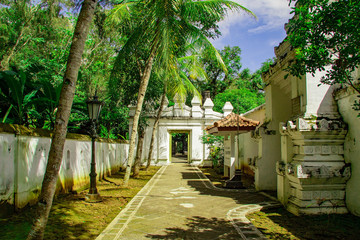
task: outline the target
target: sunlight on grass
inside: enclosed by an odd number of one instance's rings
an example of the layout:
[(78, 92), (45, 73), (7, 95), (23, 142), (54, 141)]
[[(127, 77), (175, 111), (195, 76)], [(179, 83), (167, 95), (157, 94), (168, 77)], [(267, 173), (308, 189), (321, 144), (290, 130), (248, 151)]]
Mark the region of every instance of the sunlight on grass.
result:
[(247, 215), (247, 217), (267, 238), (272, 239), (314, 239), (318, 240), (327, 239), (357, 239), (360, 234), (360, 230), (358, 226), (360, 226), (360, 218), (350, 214), (308, 215), (300, 216), (296, 216), (281, 208), (272, 208), (270, 209), (265, 209), (261, 211)]
[[(95, 239), (112, 220), (140, 190), (157, 171), (160, 167), (151, 167), (149, 172), (141, 171), (139, 179), (130, 179), (128, 187), (124, 188), (122, 185), (124, 172), (120, 172), (106, 178), (106, 180), (98, 181), (97, 186), (99, 192), (103, 199), (103, 202), (97, 203), (90, 203), (84, 201), (88, 188), (76, 194), (62, 195), (57, 197), (54, 202), (50, 215), (44, 238), (48, 240), (63, 239), (78, 239), (82, 240)], [(21, 239), (25, 239), (31, 226), (31, 221), (34, 215), (34, 208), (27, 208), (27, 209), (6, 219), (0, 219), (0, 239), (7, 239), (12, 240)]]

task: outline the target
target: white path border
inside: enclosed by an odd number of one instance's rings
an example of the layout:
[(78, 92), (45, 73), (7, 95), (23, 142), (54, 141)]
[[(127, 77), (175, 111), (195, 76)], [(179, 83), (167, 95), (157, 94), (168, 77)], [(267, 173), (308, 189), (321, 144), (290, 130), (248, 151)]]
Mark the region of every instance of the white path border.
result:
[[(101, 234), (95, 240), (119, 240), (123, 231), (124, 231), (135, 215), (138, 210), (141, 206), (146, 197), (158, 181), (168, 166), (168, 165), (161, 167), (158, 171), (127, 205), (113, 220)], [(237, 207), (228, 211), (226, 217), (231, 223), (243, 240), (258, 239), (266, 239), (264, 235), (246, 218), (246, 214), (258, 211), (264, 208), (276, 206), (280, 206), (279, 202), (262, 202), (258, 204), (248, 204)], [(219, 191), (236, 192), (257, 192), (253, 190), (241, 189), (225, 189), (216, 187), (202, 172), (198, 167), (192, 166), (198, 176), (202, 181), (203, 185), (207, 188)]]
[[(126, 206), (113, 220), (107, 227), (95, 240), (110, 239), (110, 238), (115, 240), (120, 239), (121, 234), (125, 230), (129, 223), (133, 218), (145, 199), (146, 197), (158, 181), (168, 166), (162, 166), (157, 172), (141, 190), (137, 194)], [(121, 225), (117, 228), (116, 225)]]
[(254, 189), (229, 189), (216, 187), (205, 175), (198, 167), (194, 166), (191, 167), (195, 170), (196, 170), (195, 172), (202, 181), (205, 187), (209, 189), (212, 189), (220, 191), (229, 192), (251, 192), (249, 193), (255, 192), (253, 193), (258, 192)]
[(251, 222), (250, 220), (246, 218), (246, 215), (252, 213), (259, 211), (265, 208), (273, 207), (277, 206), (281, 206), (279, 203), (275, 202), (260, 202), (262, 203), (254, 204), (248, 204), (240, 206), (230, 210), (227, 214), (226, 216), (243, 240), (254, 239), (267, 239)]
[[(257, 192), (273, 200), (272, 202), (263, 202), (256, 204), (245, 204), (235, 208), (228, 211), (226, 217), (231, 223), (243, 240), (247, 240), (254, 239), (260, 240), (267, 239), (251, 222), (250, 220), (246, 218), (246, 215), (255, 212), (259, 211), (264, 208), (272, 207), (281, 206), (277, 199), (267, 194), (262, 192)], [(203, 184), (206, 188), (215, 190), (219, 191), (234, 192), (251, 192), (255, 194), (256, 190), (248, 189), (227, 189), (216, 187), (204, 174), (198, 167), (193, 166), (197, 175), (201, 179)]]

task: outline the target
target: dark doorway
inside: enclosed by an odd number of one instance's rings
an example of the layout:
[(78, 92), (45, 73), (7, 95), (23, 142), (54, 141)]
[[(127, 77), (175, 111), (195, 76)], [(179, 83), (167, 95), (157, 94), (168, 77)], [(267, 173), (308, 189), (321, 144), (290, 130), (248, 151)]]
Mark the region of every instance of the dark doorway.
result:
[(188, 162), (189, 138), (189, 133), (178, 132), (174, 132), (172, 133), (171, 134), (171, 162), (175, 163), (178, 162)]

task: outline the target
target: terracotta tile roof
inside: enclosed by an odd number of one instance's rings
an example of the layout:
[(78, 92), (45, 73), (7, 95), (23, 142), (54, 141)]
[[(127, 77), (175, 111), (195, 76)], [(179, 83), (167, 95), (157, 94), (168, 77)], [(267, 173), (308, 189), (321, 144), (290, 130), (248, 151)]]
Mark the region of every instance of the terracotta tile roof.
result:
[(206, 127), (208, 128), (204, 129), (210, 133), (222, 131), (248, 131), (253, 130), (258, 126), (260, 122), (249, 119), (234, 113), (231, 113), (224, 118), (220, 120), (215, 122), (212, 126)]

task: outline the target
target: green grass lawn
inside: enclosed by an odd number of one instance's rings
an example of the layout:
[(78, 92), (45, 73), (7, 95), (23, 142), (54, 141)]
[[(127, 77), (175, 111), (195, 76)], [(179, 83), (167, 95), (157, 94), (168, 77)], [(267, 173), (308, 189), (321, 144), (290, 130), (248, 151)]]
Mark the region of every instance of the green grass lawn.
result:
[[(130, 179), (127, 189), (121, 186), (123, 179), (124, 172), (119, 172), (105, 179), (109, 181), (98, 181), (97, 185), (100, 194), (103, 198), (103, 202), (97, 203), (89, 203), (84, 201), (87, 190), (82, 191), (77, 194), (61, 195), (55, 199), (50, 215), (45, 234), (44, 239), (48, 240), (71, 239), (77, 239), (84, 240), (95, 239), (112, 220), (126, 205), (148, 181), (157, 171), (160, 167), (151, 167), (149, 172), (141, 171), (139, 179)], [(0, 219), (0, 239), (13, 240), (21, 240), (25, 239), (30, 229), (32, 220), (34, 216), (34, 209), (30, 207), (6, 219)]]
[(351, 240), (360, 239), (360, 218), (350, 214), (333, 214), (297, 216), (290, 213), (283, 208), (278, 208), (266, 209), (246, 216), (268, 239), (309, 239), (316, 240), (347, 239)]

